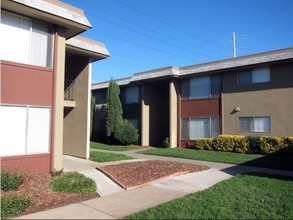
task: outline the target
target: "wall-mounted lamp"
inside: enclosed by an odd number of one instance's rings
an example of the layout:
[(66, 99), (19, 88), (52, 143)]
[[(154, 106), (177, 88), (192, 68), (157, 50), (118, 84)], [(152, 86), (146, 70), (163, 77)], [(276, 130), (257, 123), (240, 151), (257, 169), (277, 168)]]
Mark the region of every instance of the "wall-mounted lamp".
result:
[(235, 107), (234, 111), (237, 112), (241, 111), (240, 110), (240, 107), (238, 106), (236, 107)]

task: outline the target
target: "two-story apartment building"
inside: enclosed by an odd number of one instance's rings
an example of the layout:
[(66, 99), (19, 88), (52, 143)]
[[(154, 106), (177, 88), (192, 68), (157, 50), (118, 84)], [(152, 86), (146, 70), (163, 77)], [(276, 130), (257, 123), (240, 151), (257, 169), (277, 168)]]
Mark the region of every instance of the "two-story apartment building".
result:
[[(141, 145), (160, 145), (166, 137), (170, 138), (170, 147), (184, 147), (193, 144), (196, 138), (215, 137), (221, 134), (264, 135), (275, 135), (286, 136), (293, 135), (293, 60), (293, 48), (279, 50), (196, 65), (179, 68), (171, 67), (135, 74), (131, 77), (116, 81), (126, 93), (126, 97), (138, 96), (138, 100), (133, 115), (129, 109), (124, 117), (139, 120), (137, 124), (141, 135)], [(92, 91), (98, 97), (101, 92), (107, 90), (108, 82), (92, 84)], [(96, 107), (97, 115), (102, 107), (105, 111), (105, 104), (97, 103)], [(99, 122), (105, 118), (99, 118), (95, 123), (95, 128), (99, 133)], [(122, 109), (130, 108), (126, 102)]]
[(65, 154), (85, 158), (89, 158), (90, 113), (90, 99), (91, 63), (109, 56), (108, 51), (102, 43), (81, 37), (76, 35), (92, 28), (82, 10), (56, 0), (1, 0), (1, 48), (0, 55), (1, 59), (0, 88), (0, 145), (1, 169), (6, 170), (31, 173), (31, 174), (49, 172), (54, 169), (59, 170), (63, 168), (61, 155)]

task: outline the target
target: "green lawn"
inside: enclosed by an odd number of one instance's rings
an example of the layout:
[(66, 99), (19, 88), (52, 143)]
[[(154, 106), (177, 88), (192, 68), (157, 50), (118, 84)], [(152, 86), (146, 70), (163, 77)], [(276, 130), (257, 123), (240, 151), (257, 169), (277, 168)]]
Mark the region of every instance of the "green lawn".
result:
[(276, 176), (268, 176), (257, 174), (246, 174), (244, 175), (240, 175), (225, 181), (221, 182), (206, 190), (196, 193), (190, 194), (186, 196), (132, 215), (125, 217), (127, 219), (293, 219), (293, 179), (283, 179)]
[(116, 146), (104, 144), (95, 142), (91, 142), (90, 145), (91, 148), (106, 150), (113, 151), (125, 151), (137, 149), (137, 147), (133, 146)]
[(127, 156), (123, 154), (108, 153), (104, 152), (95, 152), (91, 151), (90, 154), (91, 161), (92, 160), (98, 162), (107, 162), (112, 161), (125, 160), (134, 159), (133, 157)]
[(159, 149), (152, 149), (139, 152), (141, 154), (155, 155), (171, 157), (183, 158), (188, 159), (208, 161), (235, 164), (240, 164), (250, 166), (255, 166), (279, 169), (289, 170), (293, 170), (293, 159), (289, 156), (285, 157), (267, 156), (247, 154), (233, 153), (229, 152), (211, 151), (200, 150), (184, 149), (179, 149), (161, 148)]

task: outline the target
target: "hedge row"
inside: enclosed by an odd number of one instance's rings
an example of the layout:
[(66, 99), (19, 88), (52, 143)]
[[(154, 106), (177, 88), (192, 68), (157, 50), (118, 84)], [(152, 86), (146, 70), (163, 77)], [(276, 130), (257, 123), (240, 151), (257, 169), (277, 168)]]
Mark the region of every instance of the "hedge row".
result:
[(251, 136), (229, 135), (219, 135), (219, 138), (207, 138), (197, 139), (195, 143), (195, 149), (208, 150), (220, 151), (231, 152), (243, 153), (250, 154), (261, 154), (265, 155), (282, 152), (289, 153), (293, 154), (293, 137), (264, 136)]

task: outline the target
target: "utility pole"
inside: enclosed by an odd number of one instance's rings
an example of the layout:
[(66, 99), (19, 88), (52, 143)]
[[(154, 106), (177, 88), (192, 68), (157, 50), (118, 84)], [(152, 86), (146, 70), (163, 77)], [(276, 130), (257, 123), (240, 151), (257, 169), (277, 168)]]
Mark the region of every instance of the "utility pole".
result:
[(234, 31), (233, 34), (233, 46), (234, 58), (236, 58), (236, 51), (237, 53), (236, 48), (236, 35)]

